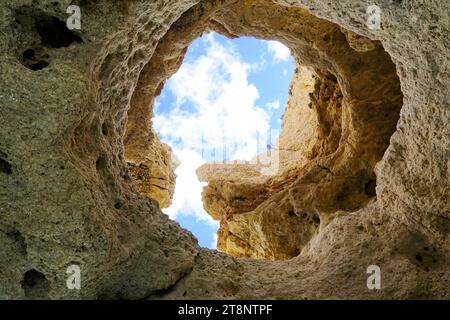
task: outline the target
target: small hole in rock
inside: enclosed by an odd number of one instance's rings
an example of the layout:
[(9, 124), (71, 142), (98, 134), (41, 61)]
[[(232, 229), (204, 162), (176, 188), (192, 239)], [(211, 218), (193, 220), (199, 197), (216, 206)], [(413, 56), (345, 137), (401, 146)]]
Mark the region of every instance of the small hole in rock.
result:
[(31, 70), (36, 71), (41, 70), (49, 66), (49, 63), (44, 61), (40, 61), (35, 64), (31, 66), (30, 67)]
[(415, 257), (417, 261), (422, 262), (423, 260), (422, 256), (418, 254), (415, 256)]
[[(37, 33), (40, 39), (41, 45), (48, 48), (56, 48), (67, 47), (76, 42), (81, 43), (84, 41), (75, 33), (67, 28), (65, 20), (64, 21), (43, 11), (35, 8), (25, 6), (15, 11), (16, 17), (16, 22), (21, 25), (25, 32), (33, 35)], [(59, 4), (55, 2), (57, 6)]]
[(49, 56), (45, 51), (44, 49), (40, 48), (36, 49), (28, 49), (23, 52), (22, 57), (22, 61), (25, 66), (30, 69), (34, 71), (42, 70), (43, 69), (49, 66)]
[(107, 125), (104, 123), (102, 126), (101, 131), (103, 135), (107, 135), (108, 133)]
[(364, 187), (364, 191), (367, 196), (372, 197), (376, 196), (376, 181), (375, 179), (371, 179), (366, 183)]
[(0, 172), (6, 174), (12, 174), (11, 164), (9, 163), (5, 160), (0, 157)]
[(320, 224), (320, 218), (319, 214), (314, 214), (312, 218), (314, 223), (316, 224)]
[(25, 273), (24, 278), (22, 282), (22, 287), (24, 291), (27, 298), (36, 299), (42, 299), (47, 298), (50, 290), (50, 283), (47, 279), (44, 274), (34, 269), (31, 269)]
[(70, 30), (69, 30), (64, 22), (55, 17), (46, 15), (43, 15), (36, 18), (35, 26), (41, 38), (43, 45), (54, 48), (68, 47), (75, 42), (81, 43), (82, 39)]
[(23, 56), (24, 59), (32, 59), (35, 55), (35, 51), (31, 49), (26, 49), (28, 50), (24, 51)]

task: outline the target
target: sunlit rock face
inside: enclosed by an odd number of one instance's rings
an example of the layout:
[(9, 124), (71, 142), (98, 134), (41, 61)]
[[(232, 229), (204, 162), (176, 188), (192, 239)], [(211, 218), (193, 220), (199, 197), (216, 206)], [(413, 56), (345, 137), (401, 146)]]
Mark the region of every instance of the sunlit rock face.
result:
[(131, 178), (135, 184), (138, 192), (151, 198), (156, 200), (161, 208), (166, 208), (170, 206), (175, 190), (175, 184), (176, 176), (174, 172), (176, 168), (179, 164), (179, 160), (168, 145), (160, 141), (154, 133), (152, 140), (152, 144), (144, 160), (138, 164), (131, 162), (128, 163)]
[[(445, 2), (423, 5), (413, 2), (378, 1), (383, 20), (379, 30), (368, 29), (366, 1), (277, 0), (89, 1), (5, 0), (0, 8), (0, 215), (0, 298), (14, 299), (27, 298), (245, 298), (249, 299), (378, 298), (450, 298), (449, 284), (450, 248), (449, 122), (450, 118), (449, 4)], [(281, 41), (291, 49), (297, 63), (279, 145), (279, 168), (274, 175), (261, 175), (261, 167), (205, 165), (197, 173), (209, 184), (202, 193), (206, 210), (221, 223), (218, 248), (230, 254), (200, 248), (192, 235), (162, 213), (159, 207), (170, 204), (176, 162), (151, 128), (152, 105), (167, 79), (179, 68), (189, 43), (210, 29), (230, 37), (249, 36)], [(64, 27), (69, 4), (79, 4), (82, 12), (82, 29), (71, 31)], [(369, 265), (378, 265), (382, 273), (382, 290), (368, 290), (366, 270)], [(77, 264), (82, 272), (82, 290), (67, 290), (67, 267)], [(153, 192), (151, 186), (162, 186), (164, 193)]]
[(382, 158), (397, 123), (402, 102), (402, 95), (394, 64), (379, 42), (372, 41), (347, 30), (343, 33), (337, 25), (315, 17), (300, 8), (287, 8), (263, 1), (248, 1), (224, 8), (215, 15), (215, 21), (221, 23), (228, 31), (237, 35), (253, 35), (280, 40), (291, 48), (297, 62), (297, 68), (290, 89), (290, 96), (283, 122), (283, 131), (273, 161), (279, 162), (278, 171), (268, 175), (263, 172), (255, 175), (255, 168), (250, 166), (247, 175), (240, 164), (238, 175), (231, 174), (238, 166), (208, 164), (198, 170), (200, 179), (210, 182), (203, 194), (205, 209), (215, 218), (221, 221), (218, 248), (234, 256), (274, 259), (287, 259), (297, 256), (319, 228), (324, 228), (339, 212), (353, 212), (367, 205), (375, 196), (376, 179), (373, 166)]

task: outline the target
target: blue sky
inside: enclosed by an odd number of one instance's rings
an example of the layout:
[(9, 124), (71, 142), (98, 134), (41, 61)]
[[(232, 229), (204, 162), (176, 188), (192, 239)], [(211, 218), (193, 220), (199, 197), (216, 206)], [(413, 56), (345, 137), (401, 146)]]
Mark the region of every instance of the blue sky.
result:
[(204, 35), (191, 44), (180, 69), (167, 82), (161, 94), (156, 101), (154, 111), (154, 126), (161, 139), (172, 147), (181, 164), (176, 170), (177, 178), (175, 193), (172, 205), (163, 211), (195, 235), (202, 247), (215, 248), (218, 222), (213, 220), (204, 210), (201, 200), (202, 183), (196, 178), (195, 169), (207, 161), (227, 159), (249, 160), (261, 151), (257, 141), (274, 129), (279, 131), (288, 95), (288, 90), (294, 68), (294, 62), (288, 49), (280, 43), (273, 41), (264, 41), (248, 37), (242, 37), (231, 40), (215, 33), (210, 33)]

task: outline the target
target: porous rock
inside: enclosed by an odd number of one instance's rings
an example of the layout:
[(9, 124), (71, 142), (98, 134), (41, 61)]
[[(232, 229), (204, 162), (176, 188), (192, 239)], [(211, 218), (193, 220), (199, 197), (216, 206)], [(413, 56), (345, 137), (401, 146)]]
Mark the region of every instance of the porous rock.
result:
[[(249, 299), (376, 298), (450, 298), (449, 284), (450, 226), (450, 136), (449, 3), (378, 0), (382, 21), (379, 31), (367, 28), (367, 1), (275, 0), (88, 1), (4, 0), (0, 6), (0, 247), (0, 298), (13, 299), (30, 298), (245, 298)], [(168, 188), (172, 176), (168, 153), (151, 146), (162, 146), (151, 127), (152, 105), (167, 78), (177, 70), (189, 44), (204, 32), (214, 30), (229, 37), (248, 36), (281, 41), (291, 49), (298, 65), (279, 143), (280, 165), (275, 175), (261, 175), (261, 167), (217, 167), (210, 164), (198, 171), (209, 183), (204, 192), (205, 207), (214, 218), (221, 220), (219, 248), (231, 254), (200, 248), (193, 236), (162, 213), (157, 200), (141, 193), (128, 164), (148, 166), (153, 179), (163, 170)], [(82, 11), (82, 30), (64, 30), (68, 5), (79, 4)], [(82, 290), (68, 290), (66, 268), (75, 264), (81, 266)], [(366, 269), (377, 264), (382, 272), (382, 290), (368, 290)]]

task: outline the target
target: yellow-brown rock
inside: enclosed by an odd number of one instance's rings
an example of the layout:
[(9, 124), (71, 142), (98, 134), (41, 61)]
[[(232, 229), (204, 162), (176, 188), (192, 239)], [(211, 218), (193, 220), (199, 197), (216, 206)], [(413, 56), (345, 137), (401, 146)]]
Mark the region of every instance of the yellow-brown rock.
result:
[[(237, 3), (218, 12), (215, 21), (220, 22), (231, 32), (237, 35), (257, 35), (263, 37), (270, 35), (289, 46), (297, 60), (297, 67), (290, 90), (291, 94), (283, 121), (283, 130), (276, 148), (278, 152), (279, 170), (272, 175), (255, 175), (253, 166), (247, 175), (240, 164), (238, 176), (233, 174), (237, 168), (233, 164), (228, 166), (208, 164), (198, 170), (200, 179), (209, 182), (203, 193), (204, 206), (213, 218), (221, 220), (218, 248), (233, 255), (272, 259), (288, 259), (298, 255), (322, 222), (323, 229), (339, 211), (352, 212), (364, 207), (375, 195), (375, 181), (374, 166), (381, 158), (388, 145), (389, 138), (394, 131), (402, 101), (402, 94), (393, 63), (380, 44), (354, 50), (356, 37), (348, 30), (344, 35), (338, 26), (312, 16), (304, 10), (282, 8), (265, 1), (246, 1)], [(256, 21), (266, 28), (255, 30)], [(367, 43), (376, 43), (366, 38)], [(280, 26), (280, 20), (287, 23)]]
[(179, 160), (168, 145), (161, 142), (158, 138), (152, 139), (152, 143), (144, 161), (139, 164), (128, 163), (131, 178), (135, 184), (139, 193), (146, 195), (156, 200), (159, 204), (160, 208), (166, 208), (170, 206), (174, 193), (176, 176), (174, 172), (176, 168), (179, 164)]

